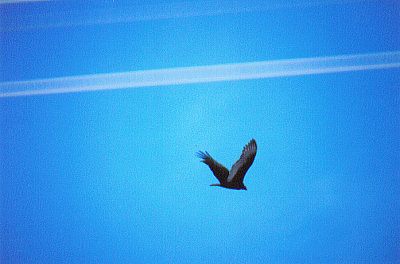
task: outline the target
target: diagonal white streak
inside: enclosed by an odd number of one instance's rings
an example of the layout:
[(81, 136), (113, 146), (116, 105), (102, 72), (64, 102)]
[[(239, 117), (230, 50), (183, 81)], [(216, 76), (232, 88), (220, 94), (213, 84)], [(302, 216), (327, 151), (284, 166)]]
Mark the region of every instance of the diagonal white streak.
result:
[(49, 2), (54, 0), (0, 0), (0, 5), (9, 4), (27, 3), (38, 2)]
[[(211, 0), (204, 0), (200, 1), (171, 1), (164, 3), (151, 3), (151, 1), (145, 4), (135, 3), (135, 1), (127, 5), (115, 3), (111, 0), (104, 8), (89, 7), (82, 9), (77, 8), (66, 11), (42, 12), (33, 9), (31, 14), (13, 14), (13, 16), (3, 16), (0, 31), (6, 31), (27, 30), (43, 28), (51, 28), (102, 24), (119, 23), (128, 23), (140, 21), (147, 21), (163, 19), (175, 19), (188, 17), (207, 16), (248, 12), (260, 12), (280, 9), (309, 7), (378, 1), (376, 0), (339, 0), (279, 1), (252, 0), (248, 1), (224, 0), (219, 1)], [(0, 6), (5, 4), (39, 2), (51, 1), (53, 0), (0, 0)]]
[(396, 68), (400, 67), (400, 51), (378, 53), (308, 58), (240, 63), (224, 64), (219, 65), (173, 68), (116, 73), (76, 76), (58, 78), (35, 80), (8, 82), (0, 83), (0, 97), (8, 97), (53, 94), (90, 91), (107, 90), (141, 87), (166, 86), (185, 84), (254, 79), (293, 76), (368, 70), (392, 68)]

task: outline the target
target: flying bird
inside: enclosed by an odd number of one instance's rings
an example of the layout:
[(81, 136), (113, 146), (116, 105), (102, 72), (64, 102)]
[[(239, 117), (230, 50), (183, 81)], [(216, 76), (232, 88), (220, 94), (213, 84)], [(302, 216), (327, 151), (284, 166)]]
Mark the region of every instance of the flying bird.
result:
[(243, 184), (243, 180), (246, 173), (252, 164), (256, 156), (257, 148), (256, 142), (253, 138), (243, 149), (242, 153), (239, 159), (232, 167), (230, 171), (225, 167), (213, 159), (210, 154), (206, 150), (205, 153), (201, 151), (197, 152), (197, 156), (202, 159), (201, 161), (209, 166), (211, 170), (220, 183), (218, 184), (212, 184), (209, 186), (218, 186), (231, 189), (235, 189), (239, 190), (242, 189), (247, 190), (246, 186)]

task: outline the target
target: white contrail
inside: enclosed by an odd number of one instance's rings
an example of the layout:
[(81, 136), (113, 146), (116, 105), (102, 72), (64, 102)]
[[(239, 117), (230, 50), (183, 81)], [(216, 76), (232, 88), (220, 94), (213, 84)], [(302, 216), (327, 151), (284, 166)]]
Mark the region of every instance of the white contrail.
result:
[[(172, 1), (164, 3), (140, 3), (120, 4), (109, 1), (104, 8), (89, 7), (84, 9), (78, 8), (60, 11), (56, 9), (52, 12), (40, 12), (40, 10), (32, 9), (32, 12), (2, 17), (0, 31), (35, 30), (41, 28), (52, 28), (117, 23), (130, 23), (140, 21), (148, 21), (164, 19), (175, 19), (188, 17), (209, 16), (250, 12), (260, 12), (279, 9), (313, 7), (322, 6), (377, 1), (379, 0), (344, 0), (292, 1), (273, 1), (255, 0), (245, 1), (223, 0), (219, 1), (211, 0), (204, 0), (202, 1)], [(44, 2), (53, 0), (0, 0), (0, 5), (16, 3), (33, 4), (32, 2)]]
[(0, 5), (5, 4), (15, 4), (22, 3), (39, 2), (46, 2), (55, 1), (53, 0), (0, 0)]
[(0, 83), (0, 97), (8, 97), (53, 94), (90, 91), (119, 89), (141, 87), (166, 86), (184, 84), (253, 79), (293, 76), (368, 70), (391, 68), (395, 68), (400, 67), (400, 51), (378, 53), (307, 58), (254, 62), (238, 63), (204, 66), (173, 68), (116, 73), (74, 76), (58, 78), (34, 80), (9, 82)]

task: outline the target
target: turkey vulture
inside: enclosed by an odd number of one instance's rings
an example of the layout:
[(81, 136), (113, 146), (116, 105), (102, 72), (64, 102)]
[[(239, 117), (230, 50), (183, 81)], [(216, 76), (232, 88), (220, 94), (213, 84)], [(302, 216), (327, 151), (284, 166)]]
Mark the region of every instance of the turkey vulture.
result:
[(235, 189), (239, 190), (242, 189), (247, 190), (246, 186), (243, 184), (243, 180), (246, 173), (249, 168), (252, 164), (256, 156), (257, 148), (256, 142), (253, 138), (244, 148), (241, 155), (239, 159), (232, 167), (230, 171), (225, 167), (213, 159), (210, 154), (206, 151), (205, 153), (201, 151), (197, 152), (197, 156), (202, 159), (202, 162), (208, 165), (215, 176), (219, 180), (220, 184), (213, 184), (209, 186), (219, 186), (231, 189)]

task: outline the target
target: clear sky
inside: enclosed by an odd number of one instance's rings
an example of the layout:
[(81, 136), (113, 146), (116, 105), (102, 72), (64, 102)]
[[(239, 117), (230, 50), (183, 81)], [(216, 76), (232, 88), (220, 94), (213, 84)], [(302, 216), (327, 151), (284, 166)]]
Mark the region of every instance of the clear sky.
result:
[[(88, 92), (0, 98), (1, 263), (289, 263), (400, 263), (400, 67), (385, 69), (283, 77)], [(116, 1), (83, 7), (77, 2), (30, 2), (0, 5), (3, 18), (1, 33), (1, 82), (29, 81), (50, 78), (193, 66), (400, 51), (400, 4), (395, 1), (293, 1), (289, 4), (275, 3), (271, 5), (248, 1), (232, 4), (221, 1), (218, 7), (210, 1), (183, 4), (179, 1), (132, 5)], [(248, 191), (238, 191), (208, 186), (218, 181), (195, 154), (197, 150), (207, 151), (218, 161), (229, 168), (239, 157), (243, 148), (253, 137), (257, 141), (258, 153), (244, 180)]]

